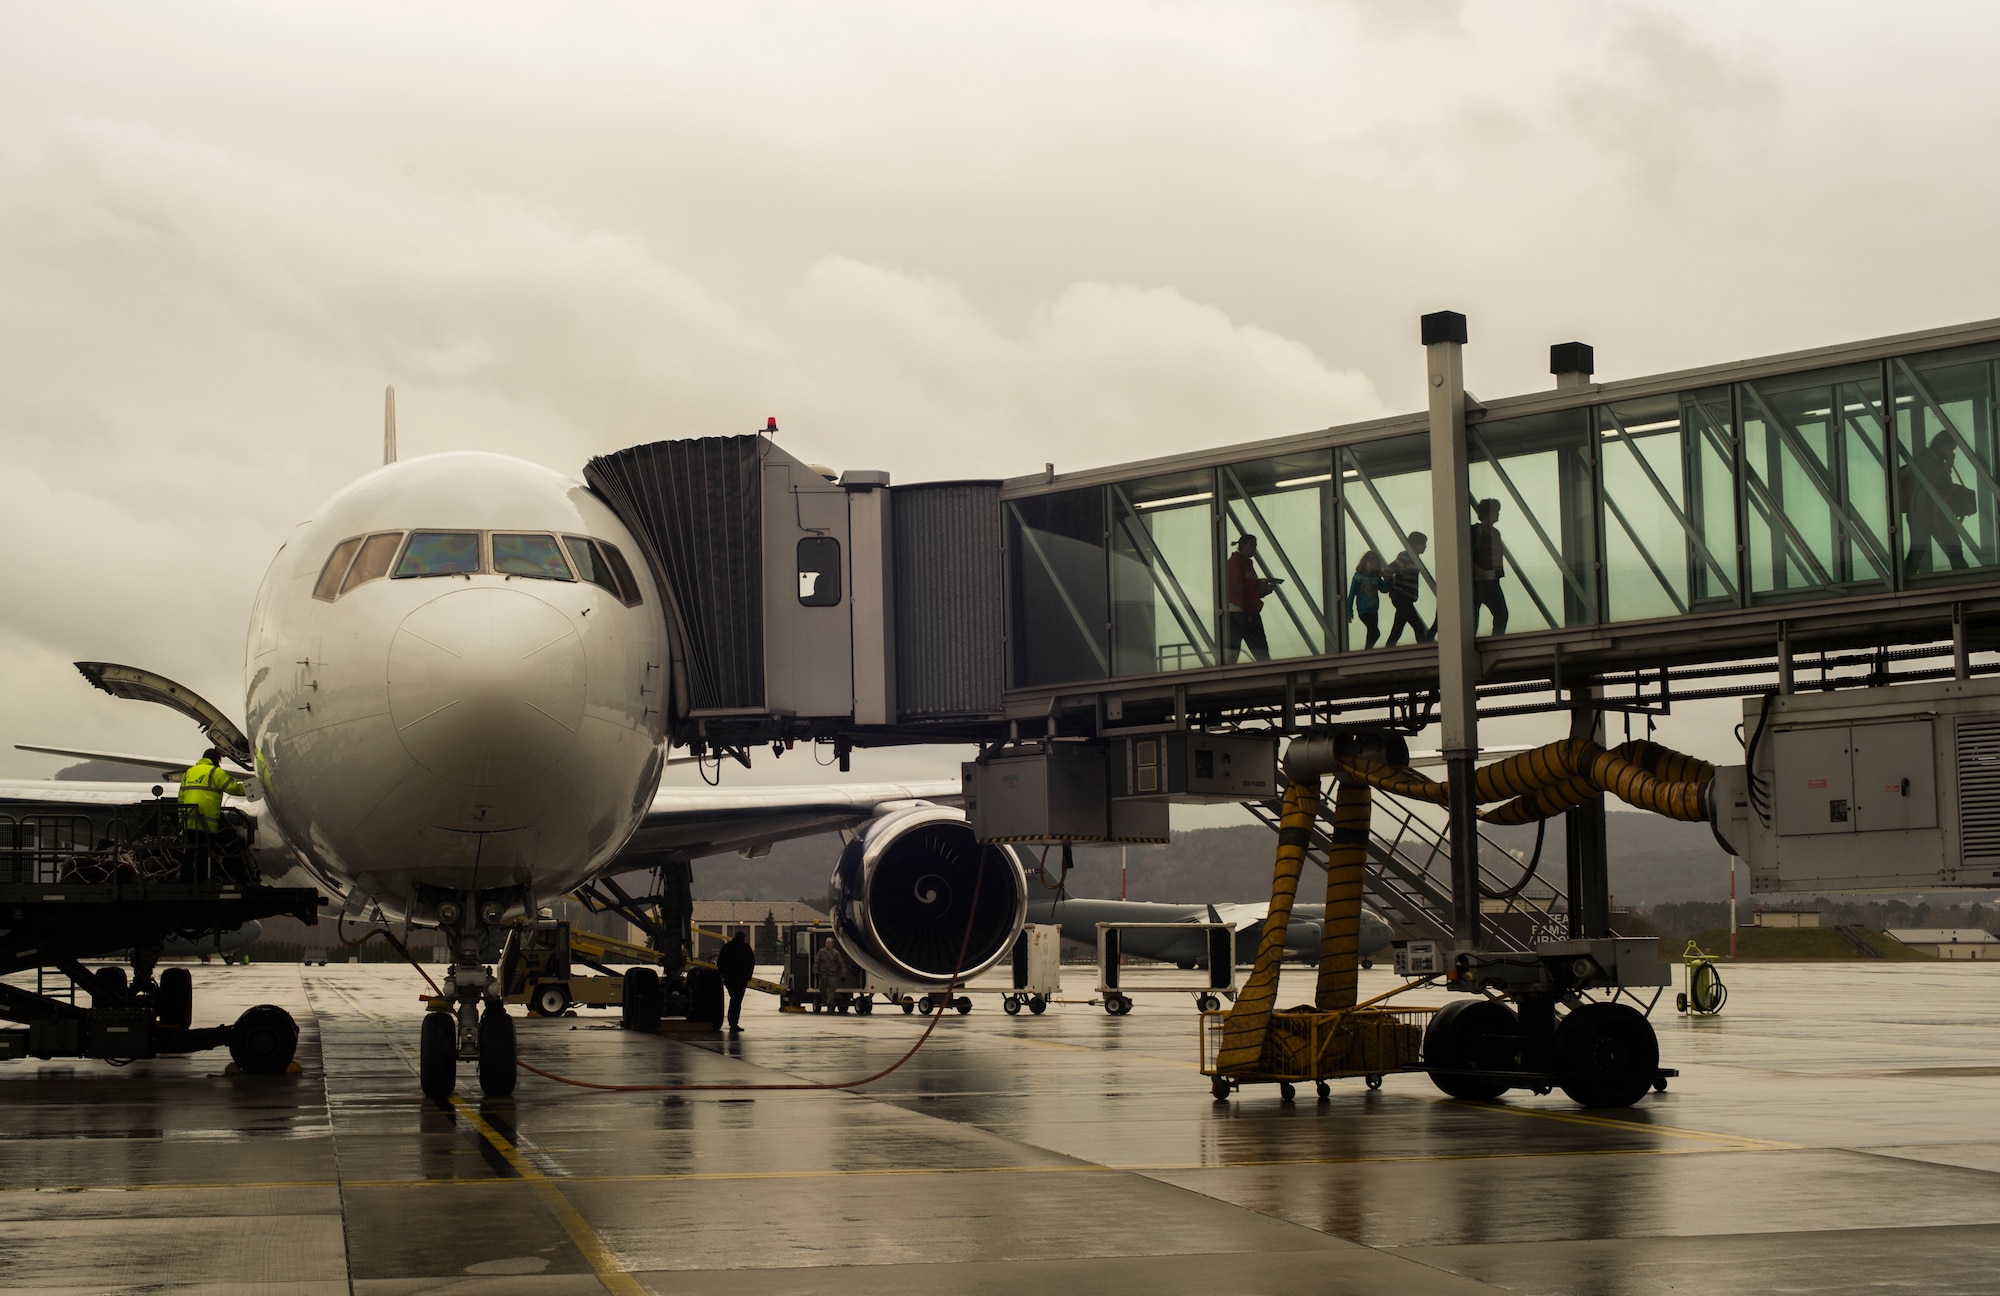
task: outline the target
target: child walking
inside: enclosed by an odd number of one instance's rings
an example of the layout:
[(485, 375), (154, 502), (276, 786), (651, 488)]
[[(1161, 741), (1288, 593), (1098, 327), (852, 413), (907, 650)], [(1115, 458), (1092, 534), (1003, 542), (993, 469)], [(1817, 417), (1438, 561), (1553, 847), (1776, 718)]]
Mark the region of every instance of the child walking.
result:
[(1367, 550), (1359, 559), (1348, 593), (1350, 620), (1358, 619), (1367, 630), (1365, 648), (1373, 648), (1380, 637), (1379, 612), (1381, 594), (1390, 589), (1391, 581), (1384, 571), (1383, 560), (1375, 550)]

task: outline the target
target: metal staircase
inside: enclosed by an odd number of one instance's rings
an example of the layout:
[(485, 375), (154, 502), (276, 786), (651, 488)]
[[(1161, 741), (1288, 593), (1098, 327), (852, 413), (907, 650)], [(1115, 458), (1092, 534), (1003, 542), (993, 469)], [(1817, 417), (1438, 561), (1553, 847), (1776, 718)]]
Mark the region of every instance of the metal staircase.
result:
[[(1364, 888), (1376, 908), (1402, 938), (1451, 940), (1453, 933), (1449, 840), (1400, 799), (1378, 792), (1374, 796)], [(1526, 952), (1541, 942), (1563, 938), (1566, 903), (1561, 881), (1566, 871), (1560, 863), (1544, 858), (1534, 880), (1521, 888), (1523, 868), (1505, 848), (1482, 831), (1480, 837), (1482, 891), (1490, 898), (1484, 902), (1486, 941), (1490, 947)], [(1331, 797), (1322, 800), (1306, 858), (1325, 871), (1333, 824)], [(1245, 802), (1252, 815), (1275, 832), (1281, 824), (1276, 803)], [(1489, 866), (1488, 860), (1505, 860), (1511, 877)]]

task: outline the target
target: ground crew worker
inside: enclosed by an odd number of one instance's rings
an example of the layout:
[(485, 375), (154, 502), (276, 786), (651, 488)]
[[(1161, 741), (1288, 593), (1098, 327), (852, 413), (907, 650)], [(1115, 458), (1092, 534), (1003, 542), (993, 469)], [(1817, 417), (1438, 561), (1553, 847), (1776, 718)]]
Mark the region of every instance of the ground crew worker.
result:
[(189, 834), (199, 834), (202, 840), (214, 837), (221, 831), (221, 807), (224, 794), (243, 795), (246, 788), (219, 765), (219, 752), (213, 747), (204, 750), (200, 759), (183, 773), (178, 797), (182, 827)]
[(828, 936), (813, 957), (813, 971), (815, 984), (820, 993), (822, 1004), (828, 1011), (833, 1007), (834, 995), (845, 973), (846, 962), (833, 937)]
[(714, 962), (718, 973), (728, 993), (727, 1017), (729, 1029), (732, 1033), (741, 1033), (740, 1014), (747, 985), (754, 973), (755, 955), (743, 931), (738, 930), (716, 955)]

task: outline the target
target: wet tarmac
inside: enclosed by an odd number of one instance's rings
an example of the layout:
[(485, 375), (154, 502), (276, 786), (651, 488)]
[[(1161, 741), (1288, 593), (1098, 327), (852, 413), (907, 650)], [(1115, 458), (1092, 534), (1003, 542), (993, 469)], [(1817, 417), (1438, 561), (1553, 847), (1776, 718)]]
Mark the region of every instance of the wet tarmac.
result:
[[(481, 1101), (469, 1067), (448, 1110), (421, 1101), (415, 1075), (419, 981), (398, 966), (195, 968), (198, 1022), (225, 1021), (253, 1002), (282, 1003), (301, 1021), (300, 1077), (225, 1076), (221, 1053), (131, 1064), (0, 1062), (0, 1287), (29, 1293), (404, 1293), (1093, 1292), (1625, 1294), (2000, 1290), (2000, 966), (1847, 965), (1734, 967), (1723, 1016), (1692, 1022), (1659, 1005), (1663, 1061), (1684, 1075), (1630, 1111), (1582, 1112), (1557, 1094), (1478, 1106), (1445, 1099), (1421, 1076), (1390, 1076), (1380, 1092), (1337, 1081), (1330, 1101), (1285, 1103), (1267, 1086), (1216, 1105), (1195, 1065), (1195, 1016), (1185, 996), (1147, 996), (1123, 1019), (1080, 1004), (1009, 1018), (988, 995), (969, 1017), (948, 1016), (909, 1065), (862, 1091), (597, 1092), (525, 1075), (513, 1099)], [(782, 1084), (859, 1077), (888, 1065), (925, 1029), (925, 1017), (779, 1015), (770, 999), (753, 999), (741, 1037), (632, 1037), (600, 1015), (520, 1022), (522, 1056), (554, 1072), (606, 1083)], [(1364, 993), (1393, 983), (1379, 970), (1364, 975)], [(1281, 1002), (1310, 995), (1302, 973)]]

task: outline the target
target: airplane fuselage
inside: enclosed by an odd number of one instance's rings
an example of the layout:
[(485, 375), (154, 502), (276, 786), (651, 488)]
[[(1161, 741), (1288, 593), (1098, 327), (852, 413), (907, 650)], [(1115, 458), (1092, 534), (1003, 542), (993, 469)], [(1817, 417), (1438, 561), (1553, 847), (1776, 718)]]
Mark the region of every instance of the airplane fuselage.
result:
[(347, 895), (349, 909), (425, 919), (436, 895), (518, 889), (522, 903), (563, 895), (608, 861), (633, 834), (653, 795), (664, 760), (668, 670), (665, 618), (639, 546), (616, 516), (581, 484), (527, 462), (490, 454), (456, 452), (392, 464), (351, 484), (292, 532), (265, 577), (250, 620), (244, 705), (266, 808), (287, 844)]

